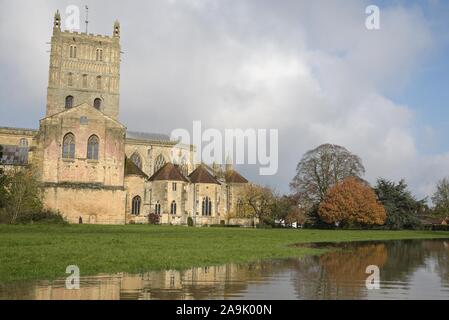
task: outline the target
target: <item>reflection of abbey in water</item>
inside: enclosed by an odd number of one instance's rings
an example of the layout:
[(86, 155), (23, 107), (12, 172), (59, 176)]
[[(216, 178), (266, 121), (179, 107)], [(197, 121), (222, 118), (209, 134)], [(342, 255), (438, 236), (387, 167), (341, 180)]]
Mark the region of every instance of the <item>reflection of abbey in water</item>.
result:
[[(0, 286), (0, 299), (195, 299), (296, 299), (445, 299), (449, 299), (449, 240), (402, 240), (402, 241), (343, 243), (333, 245), (334, 249), (327, 252), (320, 256), (310, 256), (299, 259), (268, 260), (246, 264), (232, 264), (190, 269), (183, 271), (157, 271), (133, 275), (123, 273), (81, 278), (79, 290), (65, 290), (65, 279), (52, 282), (11, 283)], [(365, 283), (367, 277), (366, 268), (370, 265), (377, 265), (380, 269), (380, 290), (368, 290)]]
[(263, 275), (263, 270), (259, 264), (244, 266), (230, 264), (228, 265), (194, 268), (184, 271), (160, 271), (150, 272), (139, 275), (133, 275), (121, 274), (114, 276), (95, 277), (90, 280), (86, 278), (80, 282), (80, 290), (69, 290), (65, 288), (64, 281), (60, 281), (60, 285), (38, 286), (30, 294), (30, 299), (45, 300), (111, 300), (142, 299), (146, 300), (153, 299), (181, 299), (185, 300), (196, 299), (204, 299), (220, 297), (231, 297), (235, 294), (245, 290), (247, 286), (246, 282), (250, 279), (254, 280)]
[[(46, 117), (40, 121), (39, 130), (6, 128), (0, 128), (0, 164), (8, 168), (30, 163), (34, 165), (44, 186), (44, 202), (47, 207), (59, 211), (72, 223), (102, 223), (106, 224), (145, 223), (149, 213), (159, 214), (161, 223), (186, 224), (189, 216), (197, 224), (218, 224), (240, 210), (239, 194), (242, 188), (248, 181), (233, 169), (231, 164), (211, 168), (205, 165), (194, 165), (195, 149), (192, 145), (180, 145), (165, 135), (133, 132), (128, 131), (118, 120), (119, 109), (120, 49), (120, 25), (115, 21), (112, 36), (107, 36), (61, 31), (61, 19), (58, 11), (55, 16), (52, 35), (46, 113)], [(248, 223), (244, 219), (234, 223)]]

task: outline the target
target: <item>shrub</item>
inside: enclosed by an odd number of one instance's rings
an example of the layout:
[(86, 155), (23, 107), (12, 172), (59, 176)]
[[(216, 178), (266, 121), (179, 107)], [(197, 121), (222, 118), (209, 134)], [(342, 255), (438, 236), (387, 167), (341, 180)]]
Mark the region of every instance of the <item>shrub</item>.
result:
[(50, 210), (43, 210), (41, 211), (33, 212), (25, 214), (19, 217), (16, 222), (21, 224), (36, 223), (62, 224), (67, 224), (67, 222), (64, 218), (59, 212), (55, 212)]
[(148, 216), (149, 224), (150, 224), (154, 225), (159, 224), (160, 220), (160, 218), (158, 214), (154, 213), (150, 213)]
[(192, 227), (194, 224), (192, 217), (188, 217), (187, 221), (187, 225), (190, 227)]

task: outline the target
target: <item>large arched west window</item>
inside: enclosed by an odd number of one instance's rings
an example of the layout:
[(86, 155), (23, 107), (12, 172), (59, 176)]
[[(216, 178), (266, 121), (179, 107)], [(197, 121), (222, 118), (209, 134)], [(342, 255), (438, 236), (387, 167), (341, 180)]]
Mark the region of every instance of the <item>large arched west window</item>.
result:
[(139, 169), (142, 169), (142, 161), (140, 156), (137, 152), (133, 153), (130, 159)]
[(98, 110), (102, 109), (101, 108), (102, 100), (100, 98), (96, 98), (94, 101), (94, 108), (96, 108)]
[(74, 97), (69, 95), (69, 97), (68, 95), (65, 99), (65, 108), (68, 109), (73, 107)]
[(96, 135), (92, 135), (88, 140), (87, 155), (87, 159), (92, 160), (98, 160), (99, 154), (99, 139)]
[(74, 159), (75, 157), (75, 138), (73, 134), (71, 133), (69, 133), (65, 135), (63, 139), (63, 146), (62, 155), (64, 159)]
[(132, 215), (140, 215), (141, 199), (141, 197), (139, 196), (135, 196), (132, 200)]
[(202, 215), (205, 216), (211, 216), (212, 212), (212, 203), (209, 197), (204, 197), (202, 203)]
[(161, 214), (161, 206), (158, 200), (155, 205), (155, 214), (161, 215), (159, 214)]
[(154, 173), (156, 172), (165, 165), (166, 162), (164, 157), (160, 154), (156, 159), (154, 167)]
[(177, 205), (175, 200), (173, 200), (171, 204), (171, 208), (170, 212), (172, 215), (176, 215), (177, 209)]

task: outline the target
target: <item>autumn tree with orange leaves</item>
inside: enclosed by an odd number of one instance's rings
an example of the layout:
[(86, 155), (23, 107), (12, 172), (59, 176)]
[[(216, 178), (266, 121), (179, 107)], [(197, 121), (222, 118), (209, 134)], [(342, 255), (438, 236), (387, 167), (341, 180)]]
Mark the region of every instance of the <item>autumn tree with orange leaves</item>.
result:
[(386, 212), (383, 206), (377, 200), (374, 190), (356, 178), (350, 177), (335, 185), (329, 190), (325, 197), (324, 201), (320, 204), (318, 212), (321, 219), (327, 223), (331, 223), (338, 226), (359, 225), (383, 225), (386, 219)]

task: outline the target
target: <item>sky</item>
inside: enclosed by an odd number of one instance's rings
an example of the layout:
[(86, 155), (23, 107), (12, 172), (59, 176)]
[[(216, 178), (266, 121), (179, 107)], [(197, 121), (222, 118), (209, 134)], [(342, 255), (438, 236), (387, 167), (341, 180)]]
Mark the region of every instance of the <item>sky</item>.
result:
[[(129, 130), (166, 133), (178, 128), (191, 130), (193, 121), (201, 120), (203, 127), (222, 130), (230, 128), (278, 129), (279, 133), (279, 170), (274, 176), (260, 176), (256, 165), (239, 168), (250, 180), (271, 186), (282, 192), (287, 192), (297, 164), (305, 152), (324, 143), (340, 144), (361, 157), (366, 170), (365, 179), (374, 184), (379, 176), (398, 181), (404, 177), (417, 197), (431, 196), (438, 180), (449, 175), (449, 21), (449, 1), (437, 0), (408, 1), (321, 0), (308, 1), (292, 0), (182, 0), (122, 1), (0, 0), (0, 126), (37, 128), (39, 119), (44, 117), (49, 57), (49, 47), (54, 11), (61, 10), (64, 27), (65, 10), (68, 5), (89, 6), (89, 32), (111, 35), (114, 19), (120, 20), (122, 46), (120, 120)], [(367, 5), (377, 5), (380, 9), (380, 30), (368, 30), (365, 26)]]

